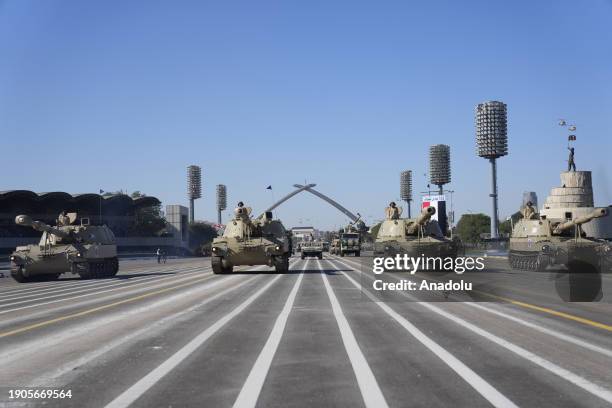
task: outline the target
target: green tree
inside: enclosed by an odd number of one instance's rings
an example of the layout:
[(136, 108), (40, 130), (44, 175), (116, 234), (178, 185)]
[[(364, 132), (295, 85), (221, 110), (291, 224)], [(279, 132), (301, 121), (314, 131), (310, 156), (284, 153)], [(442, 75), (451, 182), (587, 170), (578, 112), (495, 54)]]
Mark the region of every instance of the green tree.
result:
[(520, 212), (516, 212), (510, 216), (511, 220), (509, 219), (506, 220), (499, 225), (499, 231), (500, 233), (509, 234), (512, 232), (512, 225), (517, 223), (521, 218), (523, 218), (521, 213)]
[[(134, 236), (159, 236), (164, 232), (167, 226), (167, 222), (165, 218), (160, 205), (155, 205), (153, 206), (140, 208), (135, 211), (135, 223), (129, 228), (129, 235)], [(133, 199), (144, 197), (147, 195), (139, 191), (135, 191), (130, 194), (121, 190), (110, 195), (119, 194), (129, 195)]]
[(217, 237), (217, 230), (210, 224), (198, 221), (195, 221), (189, 225), (189, 246), (192, 252), (201, 256), (202, 252), (202, 248), (206, 245), (210, 244), (215, 237)]
[(490, 232), (490, 217), (484, 214), (463, 214), (456, 227), (457, 233), (463, 242), (475, 243), (480, 241), (480, 234)]
[(167, 226), (167, 222), (161, 211), (161, 205), (155, 205), (153, 206), (140, 208), (135, 211), (135, 223), (130, 228), (129, 235), (134, 236), (157, 236), (163, 232)]

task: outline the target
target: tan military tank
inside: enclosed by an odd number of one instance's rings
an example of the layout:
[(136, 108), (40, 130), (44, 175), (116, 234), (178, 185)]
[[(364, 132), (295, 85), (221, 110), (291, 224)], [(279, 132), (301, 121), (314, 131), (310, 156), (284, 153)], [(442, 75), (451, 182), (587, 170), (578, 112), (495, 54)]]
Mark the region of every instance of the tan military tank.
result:
[(97, 226), (89, 225), (88, 219), (81, 219), (80, 225), (73, 225), (76, 220), (76, 213), (60, 214), (57, 227), (50, 226), (40, 221), (33, 221), (28, 215), (18, 215), (14, 221), (18, 225), (30, 227), (43, 233), (38, 244), (17, 247), (10, 257), (11, 265), (11, 275), (17, 282), (26, 282), (34, 280), (53, 280), (58, 278), (62, 273), (71, 272), (79, 275), (83, 278), (102, 278), (115, 276), (119, 267), (117, 255), (117, 249), (113, 232), (106, 226)]
[(289, 261), (292, 251), (290, 234), (279, 220), (274, 220), (271, 212), (266, 212), (256, 219), (251, 219), (251, 208), (240, 203), (234, 212), (234, 219), (227, 223), (223, 236), (213, 240), (211, 261), (213, 272), (217, 274), (231, 273), (234, 266), (245, 265), (266, 265), (275, 267), (277, 272), (287, 272), (289, 268)]
[(374, 244), (374, 256), (393, 256), (397, 254), (406, 254), (412, 257), (439, 257), (444, 258), (449, 257), (453, 258), (457, 256), (460, 246), (459, 242), (445, 237), (436, 221), (431, 219), (436, 210), (432, 207), (427, 207), (423, 209), (417, 218), (401, 219), (402, 209), (392, 202), (385, 210), (386, 218), (380, 225)]
[(589, 270), (601, 270), (601, 265), (605, 257), (610, 251), (610, 246), (602, 241), (586, 237), (582, 229), (582, 225), (596, 218), (607, 216), (609, 211), (605, 208), (596, 208), (591, 214), (571, 220), (550, 219), (545, 216), (540, 216), (528, 207), (522, 209), (523, 217), (513, 227), (509, 245), (509, 263), (512, 268), (539, 271), (545, 270), (548, 266), (557, 265), (564, 265), (573, 270), (581, 269), (585, 271)]

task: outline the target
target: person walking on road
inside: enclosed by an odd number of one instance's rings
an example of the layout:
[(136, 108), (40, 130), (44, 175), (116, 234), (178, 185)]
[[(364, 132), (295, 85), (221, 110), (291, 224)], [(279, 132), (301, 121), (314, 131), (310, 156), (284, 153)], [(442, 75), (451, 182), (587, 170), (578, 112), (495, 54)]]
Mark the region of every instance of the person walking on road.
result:
[(162, 253), (161, 249), (159, 248), (157, 248), (156, 253), (157, 258), (157, 262), (158, 264), (161, 263)]

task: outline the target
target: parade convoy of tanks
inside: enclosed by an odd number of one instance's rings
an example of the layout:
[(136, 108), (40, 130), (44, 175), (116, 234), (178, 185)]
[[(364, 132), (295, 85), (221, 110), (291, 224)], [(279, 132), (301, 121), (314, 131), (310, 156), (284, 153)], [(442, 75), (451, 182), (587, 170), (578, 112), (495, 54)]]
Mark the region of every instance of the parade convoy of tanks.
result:
[[(114, 277), (119, 269), (115, 236), (107, 226), (92, 226), (87, 218), (81, 218), (77, 224), (77, 213), (62, 213), (53, 227), (25, 215), (16, 216), (16, 224), (43, 232), (39, 244), (18, 247), (10, 257), (12, 277), (18, 282), (56, 280), (63, 272), (77, 274), (84, 279)], [(509, 264), (514, 269), (542, 271), (549, 266), (563, 265), (571, 271), (600, 272), (604, 264), (609, 264), (612, 253), (610, 244), (601, 240), (586, 237), (581, 226), (596, 218), (608, 216), (608, 208), (597, 208), (589, 215), (570, 220), (552, 219), (538, 215), (528, 203), (521, 211), (523, 217), (514, 225), (509, 242)], [(270, 211), (252, 219), (251, 209), (240, 202), (234, 213), (234, 217), (226, 226), (221, 236), (214, 239), (212, 245), (211, 263), (214, 274), (230, 274), (237, 265), (268, 265), (280, 273), (289, 271), (289, 260), (294, 251), (291, 234), (280, 221), (274, 219)], [(385, 210), (385, 220), (381, 222), (374, 243), (374, 255), (388, 257), (403, 254), (413, 257), (458, 257), (463, 249), (457, 237), (450, 238), (432, 218), (436, 208), (426, 206), (416, 218), (401, 218), (402, 209), (393, 202)], [(352, 222), (329, 245), (329, 254), (343, 256), (350, 255), (361, 256), (362, 234), (368, 230), (363, 223)], [(315, 257), (321, 260), (326, 249), (323, 242), (311, 239), (299, 243), (300, 258)]]

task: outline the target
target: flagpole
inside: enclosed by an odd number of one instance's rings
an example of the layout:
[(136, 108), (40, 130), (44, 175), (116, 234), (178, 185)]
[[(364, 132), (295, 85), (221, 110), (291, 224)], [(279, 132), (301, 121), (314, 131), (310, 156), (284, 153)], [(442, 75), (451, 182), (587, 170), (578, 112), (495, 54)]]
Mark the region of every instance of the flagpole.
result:
[(99, 225), (102, 225), (102, 201), (103, 197), (102, 195), (104, 192), (104, 190), (100, 189), (99, 190), (100, 195), (99, 204)]
[(271, 206), (273, 206), (275, 203), (276, 202), (273, 189), (271, 185), (269, 185), (266, 189), (270, 190), (272, 198), (272, 202)]

